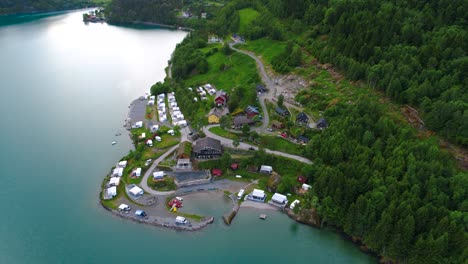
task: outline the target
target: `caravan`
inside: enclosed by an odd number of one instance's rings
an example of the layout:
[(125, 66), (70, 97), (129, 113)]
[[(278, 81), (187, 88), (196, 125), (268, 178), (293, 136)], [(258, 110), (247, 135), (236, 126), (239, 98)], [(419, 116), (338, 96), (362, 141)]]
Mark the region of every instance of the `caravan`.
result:
[(189, 222), (186, 218), (181, 216), (177, 216), (175, 222), (177, 224), (182, 224), (184, 225), (189, 223)]
[(241, 200), (243, 195), (244, 195), (244, 191), (245, 193), (244, 189), (240, 189), (239, 194), (238, 192), (237, 199), (240, 200)]

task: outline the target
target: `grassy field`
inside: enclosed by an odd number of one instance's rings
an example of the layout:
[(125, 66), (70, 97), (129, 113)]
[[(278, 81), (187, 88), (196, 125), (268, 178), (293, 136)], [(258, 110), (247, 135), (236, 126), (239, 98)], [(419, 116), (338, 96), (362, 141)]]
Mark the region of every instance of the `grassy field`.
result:
[(256, 94), (255, 87), (260, 81), (260, 80), (254, 60), (245, 55), (237, 53), (227, 56), (221, 52), (216, 52), (207, 58), (209, 65), (209, 70), (207, 73), (194, 76), (185, 81), (185, 87), (196, 87), (207, 83), (214, 84), (218, 91), (222, 89), (229, 93), (236, 87), (242, 87), (246, 89), (246, 94), (241, 103), (243, 105), (253, 104), (255, 102)]
[(239, 45), (237, 46), (238, 48), (251, 51), (262, 58), (267, 64), (271, 64), (272, 59), (276, 56), (282, 53), (286, 47), (286, 43), (284, 42), (268, 39), (257, 39), (259, 40), (249, 41), (245, 44)]
[(259, 16), (259, 12), (251, 8), (246, 8), (239, 10), (240, 22), (239, 32), (245, 32), (245, 30), (254, 19)]
[(225, 130), (218, 126), (217, 126), (209, 129), (209, 131), (217, 135), (221, 136), (225, 138), (228, 138), (233, 140), (239, 137), (241, 135), (237, 135), (229, 131)]
[(269, 149), (283, 152), (298, 155), (302, 155), (305, 147), (302, 145), (296, 144), (288, 141), (278, 136), (261, 136), (261, 142), (259, 145)]

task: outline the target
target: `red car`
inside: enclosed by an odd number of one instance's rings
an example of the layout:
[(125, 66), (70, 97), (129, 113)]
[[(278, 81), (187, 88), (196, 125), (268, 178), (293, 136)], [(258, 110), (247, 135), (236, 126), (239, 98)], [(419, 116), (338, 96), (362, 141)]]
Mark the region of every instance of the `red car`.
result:
[(286, 138), (288, 137), (286, 133), (284, 132), (282, 132), (281, 135), (281, 137)]

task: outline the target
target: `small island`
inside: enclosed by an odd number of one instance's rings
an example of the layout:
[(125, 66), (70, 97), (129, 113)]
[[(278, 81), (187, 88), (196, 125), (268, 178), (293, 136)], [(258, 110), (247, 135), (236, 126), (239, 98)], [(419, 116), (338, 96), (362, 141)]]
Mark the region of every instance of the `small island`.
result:
[(98, 8), (98, 9), (91, 11), (88, 12), (83, 14), (83, 22), (87, 23), (92, 22), (90, 23), (95, 23), (102, 22), (100, 23), (106, 22), (106, 20), (104, 10), (103, 8)]

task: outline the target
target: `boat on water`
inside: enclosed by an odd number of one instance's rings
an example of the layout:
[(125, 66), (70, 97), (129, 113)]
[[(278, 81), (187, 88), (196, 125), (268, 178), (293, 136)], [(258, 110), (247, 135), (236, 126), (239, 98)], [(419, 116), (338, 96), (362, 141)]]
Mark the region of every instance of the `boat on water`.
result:
[(117, 144), (117, 143), (118, 142), (114, 141), (110, 144), (114, 145)]
[(265, 214), (260, 214), (259, 218), (263, 220), (265, 220), (267, 217), (267, 215)]
[(122, 134), (119, 132), (114, 135), (116, 136), (120, 136)]

